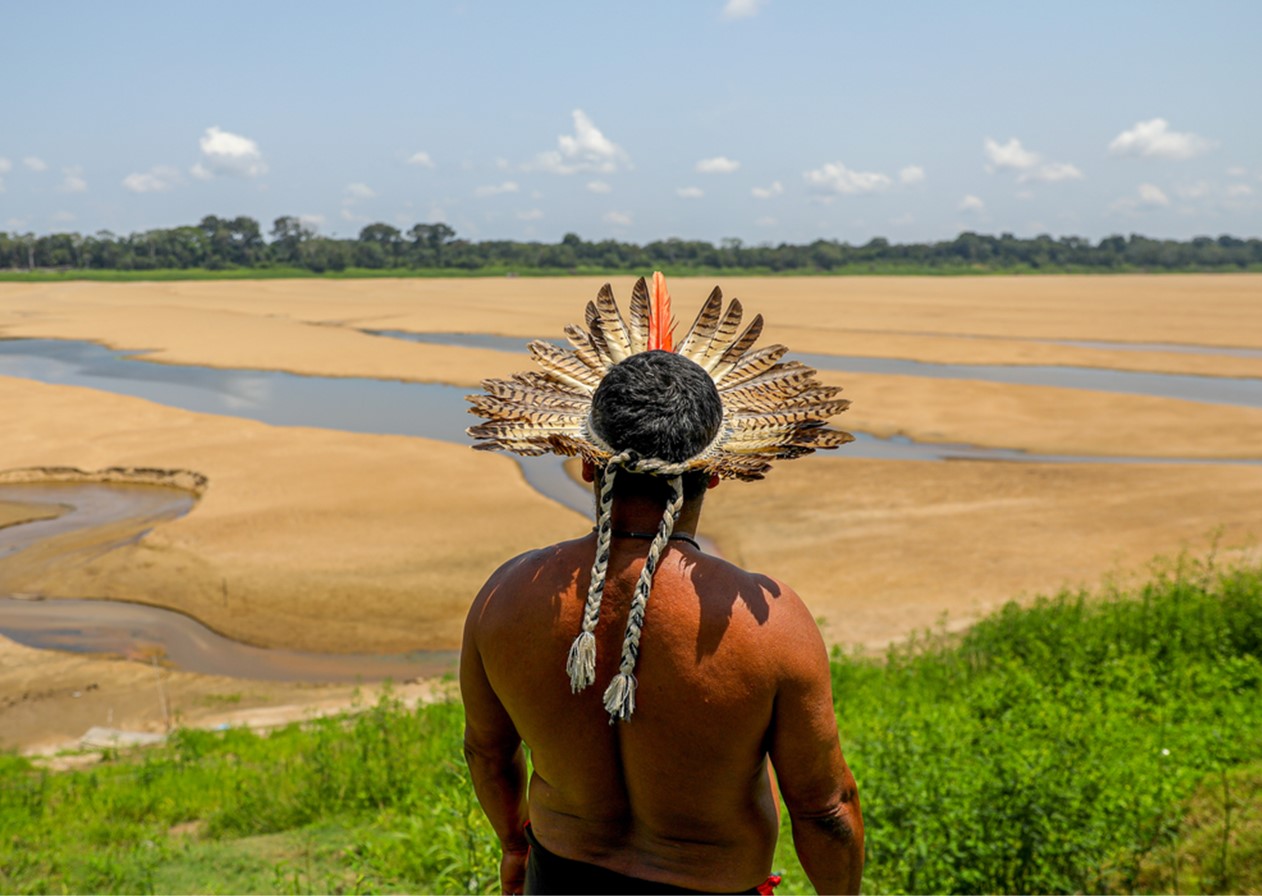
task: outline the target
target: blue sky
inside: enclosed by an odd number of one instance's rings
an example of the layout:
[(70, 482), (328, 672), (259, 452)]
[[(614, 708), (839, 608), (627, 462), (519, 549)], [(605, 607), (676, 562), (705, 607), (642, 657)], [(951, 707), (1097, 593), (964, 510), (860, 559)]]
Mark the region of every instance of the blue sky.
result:
[(0, 231), (125, 233), (195, 222), (206, 214), (255, 216), (267, 230), (279, 215), (300, 215), (323, 234), (354, 236), (365, 223), (447, 222), (464, 238), (557, 240), (571, 230), (587, 239), (738, 238), (748, 243), (949, 239), (962, 230), (1101, 237), (1115, 232), (1184, 239), (1198, 234), (1262, 236), (1262, 2), (873, 3), (704, 0), (629, 3), (322, 2), (0, 3)]

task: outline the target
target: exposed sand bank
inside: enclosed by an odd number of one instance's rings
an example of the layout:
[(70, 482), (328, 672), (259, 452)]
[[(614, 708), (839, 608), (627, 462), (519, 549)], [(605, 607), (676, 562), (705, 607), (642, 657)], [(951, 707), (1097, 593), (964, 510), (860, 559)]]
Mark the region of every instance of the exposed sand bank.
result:
[[(0, 566), (7, 588), (59, 596), (124, 598), (182, 610), (220, 632), (250, 643), (344, 652), (454, 647), (471, 594), (500, 562), (524, 549), (582, 533), (590, 523), (531, 491), (512, 460), (434, 441), (280, 427), (171, 409), (136, 399), (0, 376), (0, 415), (10, 424), (0, 445), (0, 469), (67, 465), (89, 471), (124, 465), (194, 471), (208, 480), (196, 510), (129, 545), (73, 567), (31, 569), (17, 555)], [(851, 459), (838, 455), (783, 464), (762, 484), (725, 483), (710, 496), (702, 527), (731, 559), (788, 581), (803, 594), (834, 642), (876, 646), (940, 620), (960, 624), (1009, 598), (1136, 573), (1155, 556), (1206, 548), (1215, 530), (1235, 557), (1255, 548), (1262, 531), (1262, 467), (888, 462)], [(405, 343), (363, 335), (347, 326), (548, 337), (577, 320), (597, 280), (521, 280), (0, 285), (0, 336), (91, 338), (121, 348), (150, 349), (163, 361), (462, 383), (530, 367), (526, 355)], [(900, 356), (952, 362), (1097, 364), (1127, 369), (1262, 376), (1262, 359), (1059, 346), (1036, 339), (1083, 339), (1262, 347), (1262, 276), (1158, 277), (723, 279), (725, 291), (772, 318), (764, 342), (782, 340), (799, 351)], [(1167, 457), (1262, 457), (1262, 410), (1052, 388), (858, 374), (829, 374), (855, 403), (839, 424), (880, 434), (1059, 453)], [(0, 726), (16, 744), (81, 732), (87, 724), (152, 725), (154, 672), (146, 665), (31, 651), (0, 639)], [(207, 716), (215, 694), (242, 692), (289, 704), (330, 692), (171, 676), (172, 703)], [(712, 281), (671, 280), (680, 316), (691, 316)], [(1, 527), (32, 509), (0, 504)]]
[(0, 405), (25, 422), (24, 435), (0, 444), (0, 469), (46, 465), (97, 469), (120, 466), (192, 469), (207, 477), (206, 490), (193, 514), (160, 526), (140, 541), (81, 564), (50, 567), (38, 554), (29, 562), (23, 552), (0, 561), (0, 580), (8, 590), (71, 597), (110, 597), (156, 604), (185, 612), (225, 635), (253, 644), (309, 650), (394, 652), (455, 646), (471, 592), (504, 559), (539, 542), (562, 539), (582, 528), (582, 518), (532, 493), (512, 460), (428, 440), (270, 426), (233, 418), (193, 414), (144, 401), (87, 390), (0, 377)]
[(59, 509), (48, 505), (9, 501), (0, 501), (0, 528), (32, 521), (54, 518), (60, 515)]
[(1147, 572), (1156, 555), (1171, 559), (1184, 550), (1196, 557), (1216, 548), (1222, 561), (1262, 560), (1262, 467), (1081, 464), (1035, 464), (962, 461), (936, 462), (828, 461), (809, 458), (772, 472), (766, 481), (742, 489), (723, 484), (709, 495), (702, 525), (735, 563), (776, 576), (795, 587), (820, 618), (829, 642), (877, 647), (944, 620), (955, 629), (1010, 600), (1098, 585), (1108, 577), (1121, 581)]
[[(92, 339), (113, 347), (144, 351), (152, 360), (333, 375), (392, 377), (468, 385), (515, 370), (520, 357), (498, 352), (406, 344), (365, 335), (356, 329), (400, 329), (421, 332), (480, 332), (528, 338), (561, 336), (565, 324), (582, 322), (582, 307), (606, 278), (507, 278), (503, 279), (321, 280), (221, 282), (0, 284), (0, 335)], [(1262, 377), (1262, 358), (1203, 358), (1170, 350), (1128, 351), (1049, 344), (1038, 340), (1086, 340), (1262, 348), (1262, 274), (1213, 275), (993, 277), (671, 278), (678, 316), (687, 324), (716, 282), (748, 309), (770, 318), (762, 342), (781, 341), (800, 352), (910, 358), (947, 363), (1068, 364), (1132, 370)], [(613, 281), (615, 293), (625, 305), (632, 281)]]

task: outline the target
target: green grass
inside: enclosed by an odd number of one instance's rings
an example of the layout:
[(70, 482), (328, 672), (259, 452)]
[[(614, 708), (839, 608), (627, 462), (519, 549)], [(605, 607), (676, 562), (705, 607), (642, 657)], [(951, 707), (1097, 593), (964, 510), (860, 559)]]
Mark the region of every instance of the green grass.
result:
[[(843, 744), (860, 786), (867, 831), (866, 892), (1257, 892), (1262, 881), (1262, 569), (1215, 570), (1201, 564), (1176, 564), (1133, 593), (1061, 594), (1024, 608), (1010, 605), (961, 636), (925, 633), (880, 659), (837, 655), (833, 672)], [(265, 737), (246, 732), (181, 731), (165, 746), (117, 756), (86, 770), (51, 774), (18, 757), (0, 756), (0, 892), (490, 892), (496, 888), (497, 846), (473, 796), (460, 752), (462, 713), (458, 704), (440, 704), (409, 711), (388, 698), (359, 715), (289, 727)], [(782, 893), (811, 892), (793, 853), (786, 820), (776, 862), (786, 875)]]
[(1253, 762), (1234, 768), (1224, 768), (1204, 778), (1190, 798), (1184, 803), (1181, 836), (1148, 855), (1141, 864), (1137, 890), (1144, 892), (1223, 892), (1262, 893), (1262, 762)]

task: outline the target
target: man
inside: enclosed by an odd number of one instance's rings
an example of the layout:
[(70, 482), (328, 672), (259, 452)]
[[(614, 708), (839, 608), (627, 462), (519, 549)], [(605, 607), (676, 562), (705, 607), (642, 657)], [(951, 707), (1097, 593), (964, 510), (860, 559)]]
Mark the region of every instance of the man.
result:
[[(747, 354), (761, 321), (736, 338), (740, 309), (720, 316), (717, 290), (675, 352), (664, 280), (658, 275), (651, 303), (638, 283), (629, 328), (604, 290), (587, 315), (591, 333), (569, 332), (578, 356), (596, 372), (590, 377), (551, 350), (531, 345), (546, 373), (488, 382), (474, 409), (492, 421), (469, 431), (488, 445), (528, 453), (539, 446), (583, 456), (583, 476), (596, 485), (598, 526), (584, 537), (523, 554), (496, 570), (478, 595), (468, 615), (461, 658), (461, 685), (466, 711), (465, 753), (478, 797), (502, 844), (501, 881), (505, 893), (770, 892), (781, 795), (792, 819), (794, 842), (804, 868), (818, 892), (858, 892), (863, 862), (863, 830), (856, 787), (839, 747), (826, 648), (808, 609), (791, 589), (769, 577), (747, 572), (701, 550), (694, 537), (705, 493), (722, 475), (756, 479), (775, 457), (789, 457), (849, 440), (821, 423), (846, 405), (795, 366)], [(533, 773), (527, 786), (523, 740), (532, 753)], [(555, 388), (524, 400), (517, 392)], [(751, 398), (769, 380), (781, 385)], [(603, 694), (587, 685), (609, 681)], [(782, 406), (767, 412), (768, 395)]]

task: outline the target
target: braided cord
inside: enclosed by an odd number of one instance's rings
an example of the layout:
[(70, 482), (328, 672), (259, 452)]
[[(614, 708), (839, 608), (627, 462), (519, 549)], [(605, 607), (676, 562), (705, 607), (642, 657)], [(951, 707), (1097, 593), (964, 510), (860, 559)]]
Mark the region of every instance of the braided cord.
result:
[(565, 668), (570, 679), (572, 693), (577, 693), (595, 681), (596, 645), (594, 631), (598, 621), (609, 561), (612, 524), (613, 485), (617, 468), (634, 457), (627, 451), (613, 457), (607, 462), (598, 499), (597, 516), (597, 539), (594, 563), (580, 632), (571, 647)]
[(613, 678), (604, 695), (604, 705), (610, 716), (610, 725), (619, 720), (627, 722), (634, 711), (637, 681), (633, 673), (637, 662), (646, 606), (657, 564), (677, 521), (683, 505), (682, 477), (676, 472), (668, 481), (672, 494), (663, 513), (662, 519), (655, 537), (651, 544), (632, 599), (623, 643), (619, 673)]
[(627, 450), (611, 456), (606, 463), (597, 502), (596, 550), (581, 628), (570, 648), (566, 666), (573, 693), (578, 693), (594, 682), (596, 659), (595, 629), (598, 623), (611, 549), (613, 486), (617, 470), (635, 473), (669, 477), (671, 493), (636, 586), (629, 612), (619, 671), (605, 691), (604, 704), (611, 717), (610, 722), (629, 719), (634, 710), (634, 696), (637, 683), (633, 673), (637, 661), (646, 605), (658, 561), (668, 542), (683, 506), (682, 473), (689, 469), (689, 463), (672, 463), (655, 458), (642, 458), (633, 451)]

